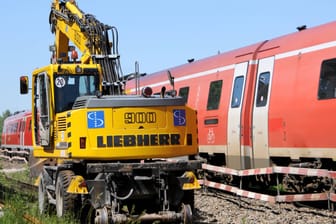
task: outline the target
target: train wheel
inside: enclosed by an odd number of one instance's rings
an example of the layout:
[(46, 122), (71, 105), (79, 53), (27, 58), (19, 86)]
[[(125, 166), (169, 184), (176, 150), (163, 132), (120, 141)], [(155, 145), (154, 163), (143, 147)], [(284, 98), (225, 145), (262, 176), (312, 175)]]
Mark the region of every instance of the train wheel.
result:
[(47, 210), (48, 206), (48, 196), (46, 190), (46, 186), (44, 180), (42, 172), (40, 175), (38, 189), (38, 196), (39, 210), (40, 214), (44, 214)]
[(189, 204), (182, 204), (182, 208), (183, 220), (183, 224), (191, 224), (193, 223), (192, 216), (192, 210)]
[(74, 212), (76, 195), (67, 192), (67, 189), (73, 176), (74, 176), (74, 172), (70, 170), (64, 170), (59, 172), (56, 183), (56, 212), (58, 217), (62, 217), (67, 212)]

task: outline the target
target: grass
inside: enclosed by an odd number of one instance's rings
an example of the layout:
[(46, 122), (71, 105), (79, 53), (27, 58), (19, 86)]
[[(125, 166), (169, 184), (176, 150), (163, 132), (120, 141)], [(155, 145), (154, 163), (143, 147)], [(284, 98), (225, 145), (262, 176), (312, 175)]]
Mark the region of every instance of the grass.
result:
[(16, 172), (14, 172), (6, 174), (6, 176), (10, 177), (14, 179), (19, 180), (22, 182), (28, 183), (30, 184), (34, 184), (34, 182), (33, 178), (30, 177), (30, 173), (29, 168), (27, 165), (25, 168), (24, 166), (24, 170)]
[[(35, 217), (40, 223), (57, 224), (80, 224), (77, 220), (70, 216), (62, 218), (58, 218), (55, 213), (51, 214), (39, 215), (38, 202), (32, 200), (33, 196), (26, 196), (18, 194), (7, 192), (1, 193), (5, 189), (0, 189), (0, 195), (1, 195), (5, 205), (0, 211), (2, 212), (2, 216), (0, 218), (0, 224), (26, 224), (29, 222), (23, 216), (31, 217)], [(24, 182), (33, 184), (35, 180), (30, 177), (30, 173), (28, 167), (22, 171), (8, 174), (6, 175), (10, 177)], [(6, 180), (4, 174), (0, 174), (0, 183), (4, 186), (8, 185)]]
[[(34, 195), (21, 195), (8, 192), (2, 194), (3, 188), (2, 190), (0, 186), (0, 197), (4, 198), (4, 207), (0, 211), (4, 214), (0, 218), (0, 224), (25, 224), (30, 223), (23, 216), (33, 217), (40, 221), (35, 223), (52, 224), (80, 224), (79, 220), (70, 215), (60, 218), (56, 217), (56, 211), (53, 211), (52, 214), (39, 214), (38, 203), (37, 201), (33, 201), (32, 198), (37, 197), (37, 190)], [(36, 180), (30, 177), (29, 167), (28, 166), (22, 171), (6, 174), (7, 176), (20, 181), (32, 184), (34, 184), (35, 181)], [(7, 181), (4, 174), (0, 172), (0, 181), (1, 185), (10, 188), (11, 186)], [(140, 222), (136, 220), (128, 222), (131, 224), (139, 224)], [(132, 215), (133, 211), (133, 207), (130, 212)], [(158, 221), (153, 223), (159, 223)]]
[(23, 217), (28, 217), (37, 219), (40, 223), (57, 224), (79, 224), (74, 218), (69, 217), (59, 218), (54, 215), (40, 215), (38, 209), (37, 202), (27, 202), (26, 198), (19, 197), (15, 195), (9, 195), (5, 201), (5, 205), (3, 209), (3, 215), (0, 219), (0, 223), (9, 224), (26, 224), (27, 220)]

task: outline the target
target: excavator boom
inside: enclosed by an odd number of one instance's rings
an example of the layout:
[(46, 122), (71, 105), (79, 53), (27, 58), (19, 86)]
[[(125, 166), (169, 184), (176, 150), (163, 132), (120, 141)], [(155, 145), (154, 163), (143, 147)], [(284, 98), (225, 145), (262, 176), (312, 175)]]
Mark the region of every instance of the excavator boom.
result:
[[(103, 75), (102, 79), (103, 95), (120, 95), (123, 91), (123, 85), (124, 83), (120, 63), (118, 49), (118, 33), (116, 28), (112, 26), (106, 25), (97, 20), (94, 16), (83, 12), (78, 8), (75, 1), (64, 1), (54, 0), (52, 4), (49, 20), (52, 33), (55, 33), (55, 46), (53, 54), (53, 63), (68, 63), (70, 60), (67, 52), (72, 51), (71, 58), (74, 62), (77, 58), (77, 54), (72, 47), (68, 46), (70, 40), (82, 53), (80, 60), (81, 64), (98, 64), (101, 66)], [(110, 42), (110, 34), (112, 37), (112, 42)]]

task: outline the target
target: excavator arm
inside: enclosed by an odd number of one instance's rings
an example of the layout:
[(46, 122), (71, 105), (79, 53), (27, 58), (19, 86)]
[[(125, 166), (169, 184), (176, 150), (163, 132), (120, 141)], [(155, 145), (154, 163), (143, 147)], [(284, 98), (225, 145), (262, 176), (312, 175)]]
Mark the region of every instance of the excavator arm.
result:
[[(74, 61), (78, 58), (76, 51), (69, 46), (69, 40), (81, 51), (80, 63), (87, 64), (100, 64), (103, 74), (102, 83), (104, 94), (111, 95), (117, 95), (122, 94), (124, 81), (123, 82), (118, 50), (118, 33), (115, 27), (106, 25), (100, 22), (92, 15), (83, 13), (77, 6), (75, 0), (64, 1), (54, 0), (52, 4), (49, 20), (51, 26), (51, 30), (55, 35), (55, 46), (53, 50), (53, 63), (64, 63), (69, 62), (68, 52), (72, 50), (71, 57)], [(110, 43), (109, 34), (112, 34), (112, 41)]]

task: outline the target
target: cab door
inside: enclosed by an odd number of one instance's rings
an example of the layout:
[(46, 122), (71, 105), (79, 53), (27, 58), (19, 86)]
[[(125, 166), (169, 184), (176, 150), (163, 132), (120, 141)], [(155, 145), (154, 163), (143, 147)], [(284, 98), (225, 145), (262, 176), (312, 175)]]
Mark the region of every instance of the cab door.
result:
[(35, 79), (34, 103), (35, 131), (35, 141), (36, 145), (46, 146), (50, 145), (51, 128), (50, 107), (50, 81), (47, 73), (44, 72), (37, 75)]
[(233, 82), (231, 93), (231, 102), (229, 106), (228, 113), (228, 131), (227, 129), (228, 136), (228, 140), (227, 144), (228, 148), (228, 159), (227, 163), (228, 167), (236, 169), (244, 169), (246, 168), (244, 147), (242, 147), (241, 142), (241, 134), (242, 130), (241, 126), (242, 112), (242, 105), (244, 93), (246, 76), (248, 67), (248, 62), (243, 62), (235, 65), (234, 73)]
[(270, 57), (259, 60), (255, 92), (252, 126), (253, 128), (252, 132), (252, 136), (254, 163), (254, 167), (257, 168), (266, 167), (270, 166), (269, 153), (268, 130), (268, 118), (269, 104), (271, 89), (273, 71), (274, 63), (274, 56)]

